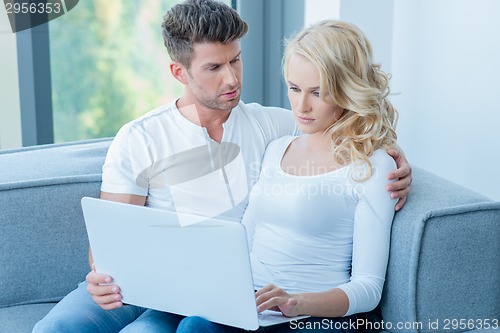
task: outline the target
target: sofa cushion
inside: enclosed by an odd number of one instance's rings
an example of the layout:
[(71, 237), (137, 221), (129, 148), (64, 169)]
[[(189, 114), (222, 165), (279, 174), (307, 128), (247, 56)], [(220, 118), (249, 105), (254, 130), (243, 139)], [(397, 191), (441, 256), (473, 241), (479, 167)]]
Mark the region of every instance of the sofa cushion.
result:
[(34, 303), (57, 301), (76, 287), (78, 282), (82, 281), (88, 271), (87, 255), (88, 243), (80, 203), (82, 196), (99, 196), (102, 167), (110, 139), (56, 145), (47, 145), (0, 152), (0, 268), (0, 308), (10, 306)]
[(15, 306), (3, 308), (0, 308), (0, 332), (25, 333), (32, 332), (33, 328), (38, 321), (42, 318), (54, 307), (56, 303), (42, 303), (40, 304), (35, 304)]

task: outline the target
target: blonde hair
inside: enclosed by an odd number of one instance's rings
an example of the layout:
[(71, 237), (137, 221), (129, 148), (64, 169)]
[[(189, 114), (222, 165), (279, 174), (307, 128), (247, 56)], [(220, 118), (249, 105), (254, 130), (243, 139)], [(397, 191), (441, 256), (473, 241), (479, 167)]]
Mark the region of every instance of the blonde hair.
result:
[(395, 126), (397, 121), (397, 112), (387, 98), (390, 91), (388, 85), (390, 77), (380, 69), (380, 65), (373, 62), (372, 55), (372, 46), (364, 34), (355, 26), (346, 22), (331, 20), (325, 20), (304, 29), (293, 38), (287, 41), (283, 61), (283, 77), (288, 78), (288, 65), (291, 57), (295, 54), (301, 55), (310, 61), (318, 68), (320, 75), (320, 96), (324, 101), (329, 95), (339, 107), (344, 109), (343, 116), (325, 131), (331, 136), (331, 148), (335, 162), (341, 166), (354, 162), (364, 162), (370, 167), (367, 176), (356, 180), (360, 181), (368, 179), (372, 173), (372, 167), (369, 157), (378, 149), (387, 149), (395, 146), (396, 140)]

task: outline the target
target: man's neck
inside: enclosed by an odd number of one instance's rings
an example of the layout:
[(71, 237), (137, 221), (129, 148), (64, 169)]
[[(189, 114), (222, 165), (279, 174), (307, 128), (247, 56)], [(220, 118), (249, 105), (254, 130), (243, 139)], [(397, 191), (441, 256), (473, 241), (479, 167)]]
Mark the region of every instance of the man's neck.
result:
[(191, 122), (199, 126), (206, 128), (209, 135), (214, 141), (220, 142), (222, 138), (223, 130), (222, 126), (227, 120), (230, 114), (231, 110), (226, 111), (222, 110), (217, 110), (211, 109), (200, 104), (196, 101), (192, 101), (182, 96), (177, 102), (176, 105), (181, 115)]

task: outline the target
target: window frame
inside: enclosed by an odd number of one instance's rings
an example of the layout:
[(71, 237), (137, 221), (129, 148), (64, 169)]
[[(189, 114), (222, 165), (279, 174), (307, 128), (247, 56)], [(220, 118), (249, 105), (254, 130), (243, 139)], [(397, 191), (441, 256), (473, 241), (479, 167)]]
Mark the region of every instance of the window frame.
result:
[(17, 33), (16, 44), (17, 42), (17, 51), (21, 124), (22, 146), (28, 146), (54, 143), (52, 100), (51, 74), (48, 24), (44, 24)]
[[(281, 61), (283, 49), (283, 39), (302, 27), (304, 19), (304, 0), (281, 0), (268, 1), (264, 0), (245, 1), (239, 0), (231, 0), (231, 4), (249, 24), (250, 28), (249, 34), (242, 41), (242, 48), (244, 53), (245, 73), (245, 87), (242, 97), (244, 101), (255, 102), (265, 105), (289, 108), (285, 84), (282, 79), (281, 68)], [(22, 145), (28, 146), (54, 143), (54, 133), (50, 53), (49, 24), (43, 24), (17, 33), (17, 48), (21, 121)]]

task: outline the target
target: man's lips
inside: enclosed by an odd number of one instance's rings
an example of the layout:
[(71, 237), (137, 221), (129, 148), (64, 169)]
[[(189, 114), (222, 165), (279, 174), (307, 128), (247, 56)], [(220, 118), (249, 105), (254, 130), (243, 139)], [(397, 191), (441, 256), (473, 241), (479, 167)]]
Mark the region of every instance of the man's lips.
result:
[(238, 96), (239, 93), (239, 89), (238, 88), (234, 90), (223, 94), (221, 95), (229, 99), (232, 99)]

